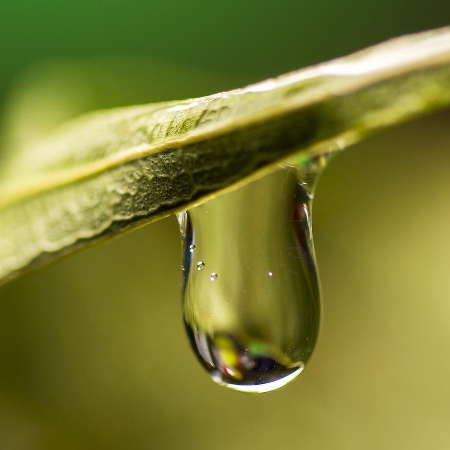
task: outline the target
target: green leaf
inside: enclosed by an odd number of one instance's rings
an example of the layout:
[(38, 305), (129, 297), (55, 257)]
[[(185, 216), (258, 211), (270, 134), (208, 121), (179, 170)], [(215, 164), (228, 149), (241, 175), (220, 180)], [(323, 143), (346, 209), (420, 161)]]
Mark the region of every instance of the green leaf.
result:
[(67, 253), (168, 215), (217, 195), (219, 191), (237, 187), (275, 168), (286, 159), (295, 156), (298, 161), (305, 161), (319, 153), (342, 149), (376, 131), (447, 106), (450, 102), (450, 27), (395, 39), (343, 58), (285, 75), (245, 88), (196, 99), (122, 108), (91, 113), (69, 122), (39, 141), (10, 150), (0, 170), (0, 281), (5, 281), (31, 268), (53, 260)]

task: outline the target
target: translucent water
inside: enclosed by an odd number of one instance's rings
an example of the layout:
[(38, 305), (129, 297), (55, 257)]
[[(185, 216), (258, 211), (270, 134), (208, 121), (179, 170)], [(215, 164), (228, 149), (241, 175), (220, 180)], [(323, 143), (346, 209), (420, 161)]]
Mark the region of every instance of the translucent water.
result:
[(279, 171), (178, 215), (184, 244), (183, 281), (183, 318), (191, 344), (199, 360), (217, 383), (243, 392), (267, 392), (283, 386), (301, 373), (311, 355), (317, 340), (320, 323), (320, 291), (313, 245), (310, 216), (314, 185), (322, 164), (317, 159), (302, 169), (290, 167)]

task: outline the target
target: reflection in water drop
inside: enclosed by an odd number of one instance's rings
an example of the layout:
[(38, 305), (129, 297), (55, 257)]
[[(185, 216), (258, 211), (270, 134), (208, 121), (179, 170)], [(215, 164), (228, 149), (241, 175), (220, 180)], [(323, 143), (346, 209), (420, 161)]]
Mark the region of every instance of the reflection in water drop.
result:
[[(267, 392), (281, 387), (300, 374), (311, 355), (318, 336), (320, 320), (320, 293), (311, 230), (310, 213), (315, 181), (321, 165), (315, 160), (303, 170), (291, 168), (281, 170), (178, 215), (184, 244), (183, 305), (183, 318), (193, 348), (199, 360), (217, 383), (243, 392)], [(202, 270), (205, 266), (205, 260), (220, 273), (220, 283), (216, 272), (209, 274)], [(194, 245), (196, 249), (195, 254), (190, 251)]]
[(192, 254), (193, 253), (196, 247), (194, 244), (192, 244), (189, 246), (189, 250)]

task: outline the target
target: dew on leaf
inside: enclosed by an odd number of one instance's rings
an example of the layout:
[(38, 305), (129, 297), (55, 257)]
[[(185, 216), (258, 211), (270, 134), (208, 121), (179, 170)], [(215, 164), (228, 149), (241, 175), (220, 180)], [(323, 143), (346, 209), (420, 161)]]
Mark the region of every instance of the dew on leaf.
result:
[[(267, 392), (287, 384), (302, 372), (311, 355), (318, 336), (320, 321), (320, 291), (311, 230), (310, 215), (315, 183), (323, 165), (312, 159), (308, 166), (286, 168), (181, 213), (179, 219), (184, 245), (184, 264), (187, 268), (183, 275), (183, 317), (192, 348), (214, 381), (235, 390), (246, 392)], [(197, 262), (195, 271), (191, 269), (192, 246), (202, 247), (202, 255), (216, 271), (206, 278), (198, 272), (206, 267), (204, 262)], [(274, 272), (266, 267), (283, 267), (276, 275), (277, 283), (273, 283)], [(218, 279), (219, 272), (221, 284), (210, 283)]]

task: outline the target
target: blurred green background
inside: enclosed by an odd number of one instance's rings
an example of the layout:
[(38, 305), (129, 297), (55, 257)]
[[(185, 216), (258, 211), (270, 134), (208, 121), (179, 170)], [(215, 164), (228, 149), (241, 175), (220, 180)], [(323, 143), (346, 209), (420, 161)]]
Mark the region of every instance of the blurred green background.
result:
[[(180, 303), (180, 240), (175, 217), (152, 224), (103, 246), (90, 249), (6, 285), (0, 292), (0, 450), (107, 449), (301, 449), (450, 449), (450, 278), (447, 271), (450, 258), (450, 113), (446, 112), (387, 131), (338, 155), (325, 172), (318, 188), (314, 210), (315, 239), (324, 295), (324, 321), (321, 339), (309, 366), (295, 382), (275, 393), (254, 396), (237, 393), (214, 385), (195, 360), (183, 331)], [(422, 1), (258, 1), (110, 1), (2, 0), (0, 4), (0, 99), (3, 113), (2, 142), (22, 142), (70, 115), (92, 108), (204, 95), (238, 86), (350, 52), (393, 36), (445, 25), (450, 15), (449, 0)]]

